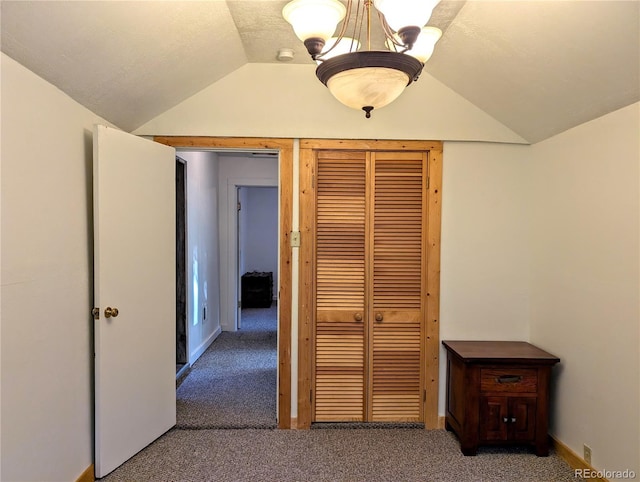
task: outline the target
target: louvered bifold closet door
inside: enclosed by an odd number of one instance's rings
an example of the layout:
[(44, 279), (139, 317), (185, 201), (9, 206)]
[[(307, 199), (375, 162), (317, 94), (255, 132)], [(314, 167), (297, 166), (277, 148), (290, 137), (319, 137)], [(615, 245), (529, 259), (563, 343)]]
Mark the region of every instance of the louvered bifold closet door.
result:
[(370, 295), (373, 301), (369, 315), (372, 322), (372, 339), (370, 345), (370, 373), (371, 380), (369, 395), (371, 400), (368, 417), (369, 421), (422, 421), (423, 384), (421, 347), (423, 340), (424, 281), (423, 276), (423, 226), (426, 220), (426, 154), (418, 152), (374, 152), (372, 156), (372, 167), (374, 174), (372, 196), (373, 207), (371, 215), (373, 220), (372, 259), (370, 266), (372, 281)]
[(366, 332), (365, 328), (366, 260), (366, 154), (362, 152), (337, 152), (320, 151), (317, 155), (317, 171), (316, 268), (316, 300), (314, 420), (319, 422), (336, 421), (362, 421), (365, 415), (365, 372)]

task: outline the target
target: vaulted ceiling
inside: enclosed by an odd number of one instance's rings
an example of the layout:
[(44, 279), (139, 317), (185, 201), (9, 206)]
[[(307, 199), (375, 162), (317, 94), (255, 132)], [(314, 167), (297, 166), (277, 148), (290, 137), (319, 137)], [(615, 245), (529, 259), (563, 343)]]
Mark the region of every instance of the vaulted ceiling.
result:
[[(294, 49), (294, 63), (313, 63), (281, 13), (286, 0), (126, 1), (1, 1), (1, 50), (97, 114), (126, 130), (133, 130), (247, 63), (279, 63), (275, 56), (281, 47)], [(424, 70), (528, 141), (535, 142), (640, 100), (640, 1), (541, 0), (537, 1), (441, 0), (429, 23), (445, 32)]]

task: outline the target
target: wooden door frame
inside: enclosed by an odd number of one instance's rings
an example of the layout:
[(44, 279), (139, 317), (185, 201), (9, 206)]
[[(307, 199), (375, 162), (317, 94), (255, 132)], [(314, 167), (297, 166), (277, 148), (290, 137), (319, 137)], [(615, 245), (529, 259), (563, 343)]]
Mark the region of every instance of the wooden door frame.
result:
[(428, 187), (427, 196), (428, 216), (426, 234), (426, 314), (425, 383), (426, 395), (423, 418), (427, 429), (438, 429), (439, 345), (440, 250), (441, 215), (442, 155), (442, 141), (397, 141), (300, 139), (300, 223), (301, 243), (299, 259), (298, 380), (298, 405), (297, 428), (310, 428), (312, 419), (313, 333), (314, 319), (313, 279), (314, 273), (314, 243), (304, 241), (315, 239), (315, 170), (314, 151), (323, 149), (340, 150), (392, 151), (428, 151)]
[(279, 311), (278, 326), (278, 405), (277, 412), (278, 428), (291, 429), (291, 347), (292, 321), (291, 317), (292, 303), (292, 250), (290, 240), (292, 225), (293, 187), (293, 139), (261, 138), (243, 138), (188, 136), (155, 136), (154, 141), (177, 148), (214, 150), (223, 149), (249, 150), (260, 149), (279, 150), (279, 188), (280, 192), (279, 207), (280, 224), (279, 229), (279, 275), (278, 298)]

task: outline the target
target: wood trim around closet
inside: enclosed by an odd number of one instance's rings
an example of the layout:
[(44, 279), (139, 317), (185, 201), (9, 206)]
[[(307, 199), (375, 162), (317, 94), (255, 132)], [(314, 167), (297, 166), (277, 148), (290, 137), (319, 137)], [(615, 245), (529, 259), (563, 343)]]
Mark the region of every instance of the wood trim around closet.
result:
[(285, 429), (291, 428), (291, 354), (292, 320), (291, 316), (292, 302), (292, 250), (290, 240), (292, 227), (293, 191), (293, 139), (260, 138), (193, 137), (185, 136), (156, 136), (153, 141), (177, 148), (189, 148), (214, 150), (223, 149), (268, 149), (279, 150), (279, 183), (280, 197), (279, 256), (280, 260), (279, 269), (278, 304), (279, 308), (278, 329), (278, 407), (277, 412), (278, 428)]
[(427, 264), (426, 285), (423, 295), (426, 300), (426, 314), (425, 381), (426, 395), (423, 418), (427, 429), (439, 429), (438, 416), (439, 353), (440, 240), (441, 224), (442, 144), (438, 141), (397, 141), (301, 139), (300, 144), (300, 222), (301, 244), (299, 254), (298, 353), (298, 405), (297, 428), (310, 428), (312, 420), (313, 335), (314, 297), (313, 287), (314, 275), (314, 243), (305, 241), (315, 239), (315, 151), (320, 150), (415, 151), (427, 151), (428, 157), (429, 174), (427, 197), (428, 220), (424, 248), (426, 252), (425, 260)]

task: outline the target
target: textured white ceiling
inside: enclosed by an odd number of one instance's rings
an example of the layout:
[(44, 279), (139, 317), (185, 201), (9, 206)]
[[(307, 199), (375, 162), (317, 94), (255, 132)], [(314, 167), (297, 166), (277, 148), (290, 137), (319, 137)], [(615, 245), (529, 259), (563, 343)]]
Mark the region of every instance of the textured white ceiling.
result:
[(212, 1), (1, 1), (2, 51), (47, 80), (93, 111), (124, 129), (133, 129), (246, 63), (247, 57), (239, 35), (225, 1)]
[(535, 142), (639, 100), (640, 82), (640, 1), (505, 1), (501, 2), (468, 2), (460, 12), (425, 68), (432, 75), (531, 142)]
[[(124, 129), (132, 130), (249, 62), (275, 63), (278, 48), (294, 48), (296, 63), (311, 63), (306, 51), (280, 13), (287, 0), (126, 1), (59, 1), (1, 0), (1, 50), (53, 84), (96, 113)], [(440, 1), (429, 24), (440, 27), (445, 32), (426, 68), (430, 74), (532, 143), (626, 105), (640, 100), (640, 0), (566, 1)]]

